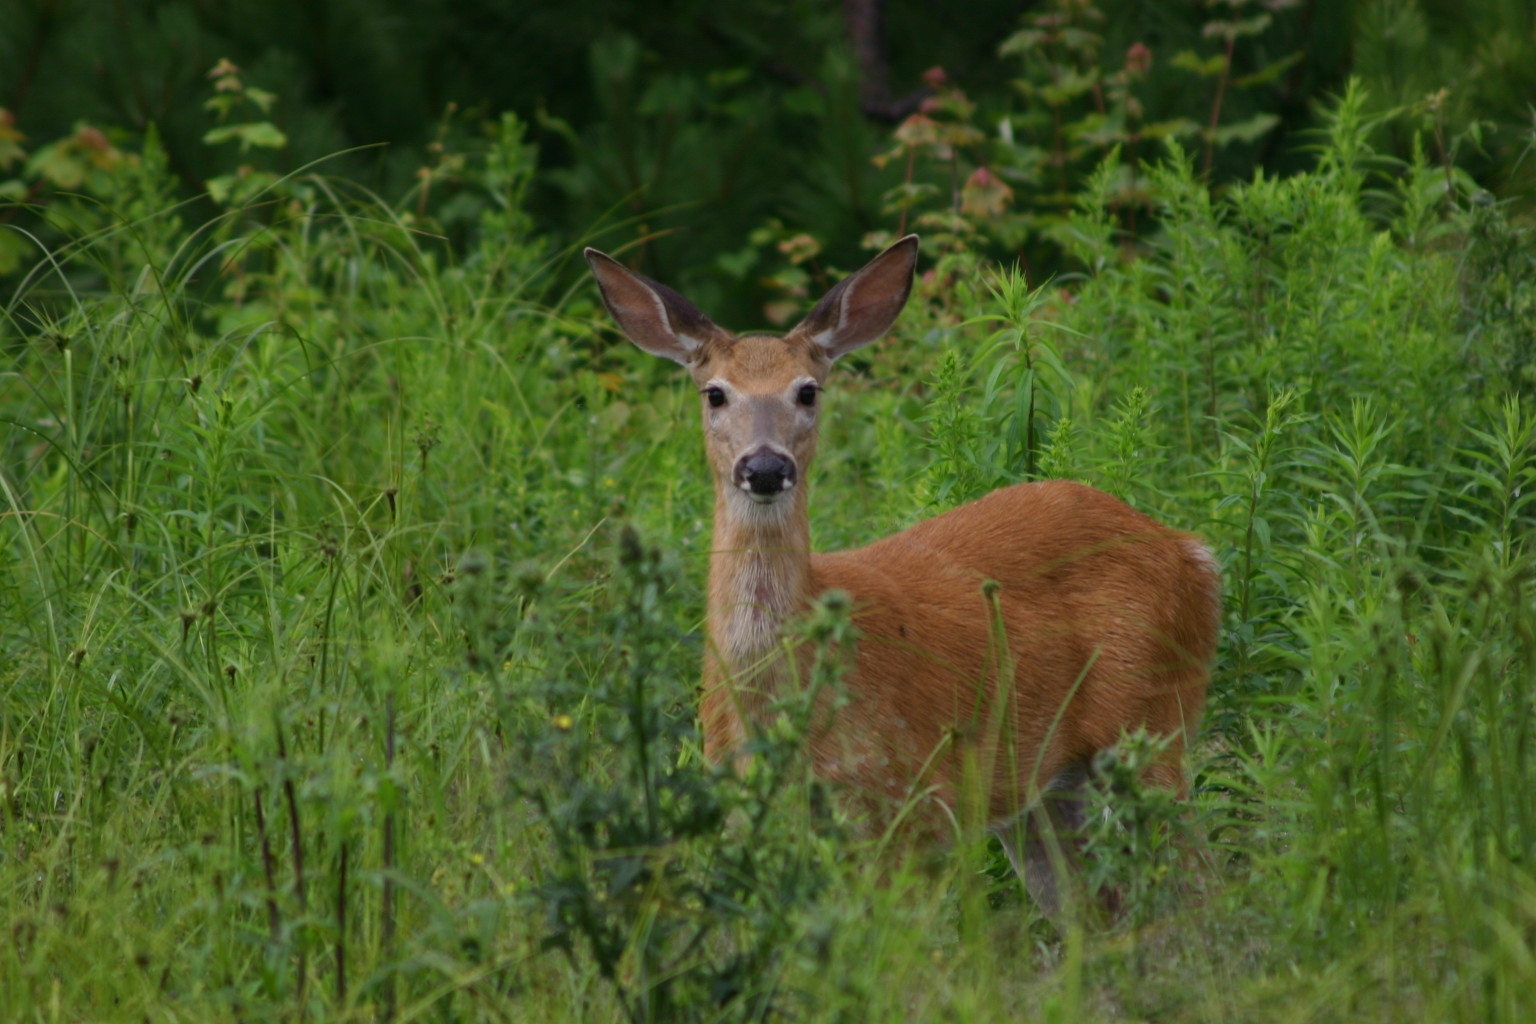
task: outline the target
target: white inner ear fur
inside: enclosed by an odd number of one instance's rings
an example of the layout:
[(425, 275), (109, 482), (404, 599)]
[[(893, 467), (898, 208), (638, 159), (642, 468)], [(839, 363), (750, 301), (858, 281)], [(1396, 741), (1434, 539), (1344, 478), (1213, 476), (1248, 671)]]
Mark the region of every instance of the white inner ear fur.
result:
[(691, 356), (703, 345), (703, 339), (679, 332), (674, 328), (665, 303), (658, 293), (636, 280), (636, 284), (653, 310), (652, 315), (660, 330), (674, 339), (684, 355)]
[[(838, 318), (836, 324), (816, 333), (810, 340), (829, 354), (833, 354), (833, 341), (839, 336), (846, 326), (848, 316), (847, 309), (847, 300), (848, 296), (844, 294), (838, 303)], [(838, 355), (830, 355), (835, 360)]]

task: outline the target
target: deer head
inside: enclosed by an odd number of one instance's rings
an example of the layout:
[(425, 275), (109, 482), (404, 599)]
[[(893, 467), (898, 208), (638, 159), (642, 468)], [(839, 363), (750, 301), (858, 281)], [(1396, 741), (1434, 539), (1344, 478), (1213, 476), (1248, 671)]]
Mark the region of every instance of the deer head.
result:
[(907, 235), (834, 287), (797, 326), (782, 336), (763, 333), (734, 334), (717, 326), (677, 292), (631, 271), (592, 247), (584, 251), (607, 307), (619, 327), (640, 349), (678, 362), (689, 371), (700, 393), (707, 448), (719, 498), (739, 517), (780, 517), (803, 491), (801, 484), (815, 452), (821, 392), (832, 363), (846, 353), (877, 340), (894, 324), (910, 293), (918, 250), (918, 236)]

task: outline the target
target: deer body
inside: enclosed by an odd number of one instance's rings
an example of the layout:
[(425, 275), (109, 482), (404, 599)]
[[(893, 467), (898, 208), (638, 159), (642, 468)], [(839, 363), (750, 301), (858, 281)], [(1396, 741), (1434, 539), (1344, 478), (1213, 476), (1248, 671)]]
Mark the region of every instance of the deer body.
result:
[[(1086, 782), (1093, 756), (1139, 726), (1170, 740), (1148, 780), (1182, 792), (1184, 746), (1198, 724), (1221, 609), (1215, 560), (1197, 539), (1163, 526), (1104, 493), (1076, 483), (1051, 481), (1011, 486), (857, 550), (815, 555), (810, 553), (805, 471), (815, 453), (819, 394), (834, 359), (885, 334), (906, 302), (916, 261), (916, 237), (909, 235), (833, 290), (786, 336), (723, 332), (678, 295), (591, 249), (586, 253), (611, 314), (637, 346), (686, 365), (700, 389), (716, 502), (708, 600), (708, 633), (701, 715), (706, 755), (720, 762), (741, 751), (776, 697), (808, 668), (809, 651), (788, 653), (782, 629), (830, 588), (848, 592), (859, 635), (855, 663), (842, 679), (847, 702), (808, 741), (817, 774), (847, 787), (878, 825), (903, 817), (922, 831), (943, 832), (953, 820), (968, 770), (979, 773), (988, 816), (1029, 888), (1047, 910), (1055, 909), (1055, 887), (1037, 834), (1005, 833), (1048, 792), (1071, 794)], [(1075, 804), (1058, 803), (1054, 819), (1072, 826)]]

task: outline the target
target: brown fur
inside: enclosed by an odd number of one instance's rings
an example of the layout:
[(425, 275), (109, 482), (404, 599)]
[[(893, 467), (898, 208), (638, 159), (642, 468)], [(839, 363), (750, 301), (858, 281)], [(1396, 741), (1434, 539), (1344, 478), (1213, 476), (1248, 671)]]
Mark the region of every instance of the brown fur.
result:
[[(916, 255), (916, 239), (909, 236), (838, 286), (788, 336), (730, 335), (679, 297), (590, 250), (588, 255), (614, 317), (638, 345), (686, 365), (703, 395), (718, 387), (726, 399), (719, 408), (703, 399), (706, 445), (717, 488), (701, 718), (707, 756), (719, 762), (738, 753), (776, 695), (807, 668), (808, 650), (786, 655), (781, 629), (829, 588), (848, 592), (860, 634), (855, 663), (843, 680), (847, 704), (808, 741), (816, 772), (853, 790), (879, 827), (905, 813), (922, 832), (944, 832), (959, 807), (967, 763), (979, 767), (989, 822), (999, 829), (1019, 819), (1047, 791), (1079, 788), (1094, 754), (1140, 726), (1171, 741), (1149, 773), (1151, 782), (1184, 791), (1184, 750), (1200, 719), (1220, 615), (1219, 577), (1214, 559), (1198, 539), (1161, 525), (1110, 496), (1075, 482), (1051, 481), (1010, 486), (855, 551), (811, 555), (805, 475), (815, 450), (819, 411), (796, 401), (804, 386), (824, 383), (833, 359), (882, 335), (904, 304)], [(748, 452), (771, 450), (793, 462), (800, 482), (756, 501), (734, 474)], [(1020, 850), (1017, 838), (1009, 851), (1020, 871), (1040, 872), (1042, 852)], [(1037, 895), (1050, 910), (1055, 893), (1048, 881)]]

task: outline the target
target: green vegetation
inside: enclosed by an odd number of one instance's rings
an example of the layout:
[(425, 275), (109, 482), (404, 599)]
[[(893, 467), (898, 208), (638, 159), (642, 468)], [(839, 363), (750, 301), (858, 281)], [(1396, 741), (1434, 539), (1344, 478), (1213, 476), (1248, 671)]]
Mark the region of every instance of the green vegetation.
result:
[[(0, 39), (0, 99), (32, 153), (91, 129), (74, 147), (132, 146), (153, 128), (181, 199), (209, 195), (242, 166), (293, 174), (316, 165), (395, 201), (428, 175), (433, 209), (462, 248), (473, 194), (452, 209), (440, 203), (468, 184), (457, 157), (484, 148), (483, 125), (510, 110), (526, 124), (542, 170), (528, 208), (542, 233), (569, 243), (621, 220), (646, 272), (679, 288), (726, 322), (757, 322), (766, 296), (789, 289), (800, 304), (826, 290), (830, 268), (859, 265), (863, 234), (897, 227), (895, 208), (936, 199), (940, 208), (977, 167), (1013, 192), (1015, 215), (984, 225), (969, 244), (1000, 262), (1022, 261), (1035, 282), (1065, 270), (1058, 238), (1071, 198), (1116, 143), (1125, 148), (1115, 205), (1124, 228), (1146, 230), (1153, 201), (1137, 171), (1173, 135), (1215, 186), (1249, 181), (1256, 166), (1277, 177), (1310, 167), (1318, 112), (1357, 77), (1377, 114), (1406, 109), (1414, 115), (1386, 120), (1370, 140), (1378, 152), (1407, 163), (1418, 136), (1434, 162), (1449, 156), (1498, 197), (1528, 204), (1536, 163), (1523, 158), (1536, 88), (1536, 11), (1527, 0), (1209, 0), (1174, 4), (1135, 0), (838, 0), (647, 0), (128, 0), (13, 0)], [(225, 145), (209, 147), (208, 70), (228, 57), (254, 86), (280, 98), (269, 111), (235, 110)], [(919, 121), (897, 143), (954, 142), (955, 156), (927, 150), (918, 161), (869, 162), (927, 97), (946, 100), (923, 118), (968, 130), (939, 138)], [(56, 186), (57, 160), (16, 186), (0, 112), (0, 197), (39, 201)], [(856, 7), (880, 13), (872, 68), (843, 15)], [(806, 233), (824, 255), (785, 264), (773, 244)], [(963, 101), (930, 86), (937, 68)], [(6, 242), (0, 240), (0, 276), (8, 272)]]
[[(1049, 235), (1071, 272), (1040, 288), (987, 260), (980, 221), (1007, 222), (983, 179), (965, 211), (918, 193), (889, 216), (936, 217), (916, 295), (893, 336), (838, 367), (810, 492), (818, 548), (857, 545), (1010, 480), (1080, 478), (1210, 540), (1224, 567), (1228, 612), (1189, 806), (1181, 812), (1133, 785), (1143, 740), (1109, 762), (1089, 884), (1116, 887), (1125, 904), (1118, 922), (1057, 928), (1035, 916), (991, 847), (969, 835), (935, 863), (903, 863), (853, 831), (795, 755), (810, 702), (789, 700), (753, 774), (737, 779), (701, 762), (692, 710), (711, 499), (692, 394), (676, 374), (614, 337), (588, 285), (528, 213), (536, 163), (521, 121), (509, 115), (387, 200), (343, 178), (261, 162), (287, 140), (266, 115), (273, 100), (226, 67), (206, 144), (250, 151), (201, 206), (181, 205), (170, 159), (153, 131), (137, 147), (77, 132), (24, 171), (49, 192), (6, 290), (0, 343), (0, 1000), (14, 1019), (162, 1020), (1426, 1020), (1524, 1022), (1536, 1006), (1536, 515), (1535, 238), (1452, 162), (1452, 138), (1414, 112), (1383, 121), (1354, 87), (1328, 109), (1310, 168), (1212, 190), (1203, 170), (1214, 133), (1077, 152), (1082, 180), (1011, 226)], [(814, 685), (834, 687), (849, 638), (846, 608), (827, 602), (803, 627), (823, 653)], [(1407, 160), (1386, 161), (1371, 144), (1393, 130), (1408, 140)], [(1127, 183), (1144, 195), (1141, 227), (1128, 223)], [(897, 136), (915, 167), (934, 141)], [(961, 96), (934, 121), (963, 126)]]

